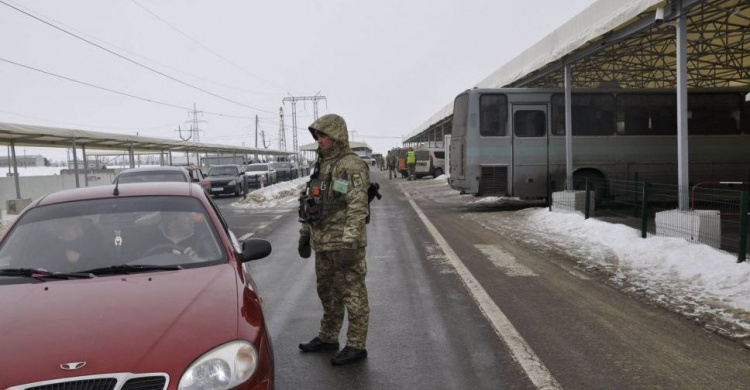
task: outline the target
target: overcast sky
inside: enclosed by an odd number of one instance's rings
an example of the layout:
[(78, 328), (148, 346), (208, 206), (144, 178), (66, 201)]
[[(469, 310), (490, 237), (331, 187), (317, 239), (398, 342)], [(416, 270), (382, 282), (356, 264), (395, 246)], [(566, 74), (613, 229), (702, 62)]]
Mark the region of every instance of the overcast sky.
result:
[[(177, 127), (186, 128), (193, 103), (202, 111), (200, 141), (255, 147), (255, 118), (257, 114), (269, 148), (279, 148), (279, 108), (284, 106), (287, 150), (293, 149), (291, 103), (282, 104), (283, 97), (321, 95), (327, 98), (318, 102), (319, 115), (336, 112), (346, 119), (353, 140), (367, 143), (378, 153), (400, 144), (401, 138), (418, 127), (449, 102), (590, 5), (595, 0), (383, 0), (378, 2), (350, 0), (288, 0), (284, 1), (196, 0), (0, 0), (0, 121), (178, 139)], [(298, 145), (314, 141), (305, 129), (313, 120), (313, 102), (297, 103)], [(62, 160), (65, 153), (27, 148), (30, 155), (37, 152)], [(120, 93), (109, 92), (33, 70), (28, 67)]]

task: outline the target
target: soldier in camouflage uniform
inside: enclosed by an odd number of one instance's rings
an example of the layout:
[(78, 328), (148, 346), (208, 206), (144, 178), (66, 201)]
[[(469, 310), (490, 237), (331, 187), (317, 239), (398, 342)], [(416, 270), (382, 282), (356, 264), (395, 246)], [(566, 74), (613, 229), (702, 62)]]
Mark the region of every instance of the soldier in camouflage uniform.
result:
[[(368, 165), (350, 149), (346, 124), (343, 118), (333, 113), (321, 117), (308, 127), (318, 144), (318, 160), (307, 187), (301, 198), (300, 216), (305, 215), (300, 231), (299, 252), (302, 258), (309, 258), (311, 247), (315, 252), (315, 265), (317, 281), (317, 291), (324, 310), (318, 336), (309, 342), (300, 344), (299, 348), (306, 353), (327, 350), (337, 350), (339, 346), (338, 339), (346, 309), (349, 321), (346, 346), (331, 359), (333, 365), (345, 364), (367, 357), (366, 342), (369, 318), (368, 297), (365, 282), (367, 267), (365, 256), (365, 248), (367, 244), (366, 222), (369, 212), (368, 195), (367, 191), (370, 183)], [(312, 202), (319, 205), (317, 218), (310, 218), (302, 200), (315, 198)]]

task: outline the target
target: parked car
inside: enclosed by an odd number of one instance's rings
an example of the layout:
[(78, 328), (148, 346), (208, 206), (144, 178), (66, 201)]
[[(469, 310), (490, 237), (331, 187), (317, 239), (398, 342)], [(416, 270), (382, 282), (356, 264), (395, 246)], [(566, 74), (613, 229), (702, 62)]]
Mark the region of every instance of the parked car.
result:
[(245, 174), (248, 186), (257, 188), (277, 183), (277, 172), (271, 163), (255, 163), (246, 166), (245, 170)]
[(418, 178), (427, 176), (437, 177), (445, 173), (445, 150), (442, 148), (420, 148), (415, 150), (416, 157), (417, 159), (415, 167), (415, 176)]
[(220, 165), (212, 166), (208, 171), (208, 178), (211, 184), (210, 193), (215, 196), (223, 194), (233, 194), (236, 196), (240, 196), (243, 190), (242, 184), (244, 171), (240, 165), (231, 164), (227, 165)]
[(211, 185), (210, 181), (199, 167), (192, 165), (194, 166), (185, 166), (185, 168), (188, 172), (191, 178), (191, 181), (199, 184), (206, 192), (210, 192)]
[(271, 163), (276, 172), (276, 176), (278, 181), (284, 181), (291, 180), (296, 178), (294, 174), (295, 174), (296, 169), (291, 162), (285, 162), (275, 162)]
[(191, 176), (185, 167), (173, 166), (142, 166), (144, 167), (132, 168), (123, 170), (115, 177), (114, 182), (124, 184), (131, 183), (154, 182), (192, 182)]
[(272, 247), (265, 239), (238, 241), (201, 187), (193, 183), (119, 183), (57, 192), (36, 200), (19, 215), (0, 239), (0, 329), (9, 330), (0, 334), (0, 389), (166, 389), (168, 384), (170, 389), (273, 389), (274, 359), (256, 285), (243, 268), (243, 263), (269, 256)]
[(376, 160), (374, 158), (367, 156), (360, 156), (361, 159), (367, 163), (368, 167), (377, 165), (376, 164)]

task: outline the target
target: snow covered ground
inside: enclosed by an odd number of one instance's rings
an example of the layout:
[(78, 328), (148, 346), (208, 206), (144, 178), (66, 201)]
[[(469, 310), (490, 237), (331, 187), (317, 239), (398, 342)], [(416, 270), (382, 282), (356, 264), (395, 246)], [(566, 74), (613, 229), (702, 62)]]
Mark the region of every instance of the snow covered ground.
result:
[[(642, 299), (688, 318), (710, 330), (742, 342), (746, 347), (750, 348), (750, 263), (737, 263), (735, 256), (701, 244), (689, 243), (683, 239), (654, 236), (642, 239), (639, 231), (626, 226), (593, 219), (586, 220), (581, 213), (550, 212), (547, 208), (532, 204), (527, 208), (510, 212), (506, 206), (503, 211), (475, 213), (467, 213), (462, 216), (504, 236), (549, 255), (571, 259), (581, 267), (603, 277), (606, 282), (627, 294)], [(470, 195), (461, 195), (448, 187), (446, 177), (439, 178), (402, 186), (408, 189), (413, 197), (424, 197), (441, 203), (486, 209), (506, 205), (524, 205), (519, 199), (491, 197), (478, 198)]]

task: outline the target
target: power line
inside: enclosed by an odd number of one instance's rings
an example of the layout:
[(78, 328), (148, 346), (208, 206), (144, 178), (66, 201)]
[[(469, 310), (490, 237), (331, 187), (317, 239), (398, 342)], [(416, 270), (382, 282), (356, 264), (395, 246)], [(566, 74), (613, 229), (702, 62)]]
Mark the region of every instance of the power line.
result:
[(87, 43), (107, 52), (133, 64), (141, 67), (162, 76), (179, 83), (207, 94), (226, 101), (254, 110), (273, 114), (272, 112), (257, 108), (219, 95), (181, 80), (138, 62), (89, 40), (64, 29), (27, 12), (8, 3), (2, 0), (0, 0), (0, 4), (6, 5), (6, 6), (26, 15), (47, 25), (62, 32)]
[(261, 80), (282, 90), (286, 91), (286, 88), (280, 86), (260, 76), (248, 71), (221, 55), (217, 53), (205, 45), (184, 32), (168, 22), (155, 13), (134, 0), (130, 0), (133, 3), (172, 29), (183, 36), (215, 56), (219, 58), (241, 71), (251, 76)]
[[(139, 100), (183, 110), (191, 110), (191, 108), (186, 106), (182, 106), (164, 102), (146, 98), (115, 90), (89, 83), (53, 73), (9, 60), (0, 57), (0, 61), (1, 61), (24, 68), (42, 73), (50, 76), (62, 79), (90, 87)], [(204, 113), (218, 116), (242, 119), (251, 119), (250, 117), (230, 115), (226, 114), (205, 111)]]
[(26, 7), (22, 7), (14, 3), (18, 7), (41, 16), (59, 25), (63, 26), (80, 34), (89, 37), (90, 39), (98, 41), (135, 57), (152, 63), (175, 72), (204, 82), (225, 88), (252, 94), (271, 95), (277, 95), (274, 93), (251, 90), (207, 79), (198, 75), (184, 71), (138, 54), (134, 52), (88, 33), (79, 30), (60, 21), (43, 14), (36, 10)]

